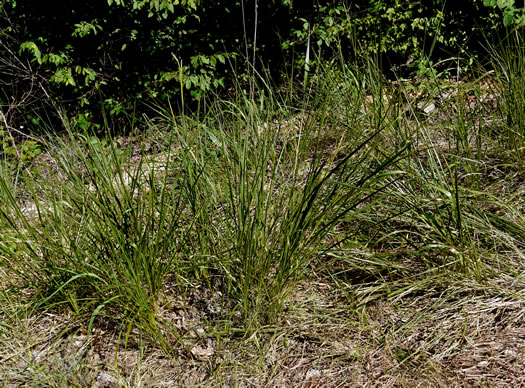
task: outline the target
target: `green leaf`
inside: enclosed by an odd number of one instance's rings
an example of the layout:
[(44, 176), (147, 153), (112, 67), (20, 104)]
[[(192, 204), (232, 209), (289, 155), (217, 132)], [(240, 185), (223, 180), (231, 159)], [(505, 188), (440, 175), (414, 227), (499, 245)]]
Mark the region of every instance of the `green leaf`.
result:
[(503, 19), (504, 26), (509, 26), (513, 24), (514, 22), (513, 14), (510, 12), (506, 12)]
[(513, 8), (514, 4), (514, 0), (497, 0), (497, 2), (498, 6), (502, 9), (507, 8)]
[(20, 54), (24, 51), (28, 51), (32, 53), (39, 64), (42, 64), (42, 60), (41, 53), (37, 45), (33, 42), (27, 41), (29, 42), (25, 42), (20, 45)]

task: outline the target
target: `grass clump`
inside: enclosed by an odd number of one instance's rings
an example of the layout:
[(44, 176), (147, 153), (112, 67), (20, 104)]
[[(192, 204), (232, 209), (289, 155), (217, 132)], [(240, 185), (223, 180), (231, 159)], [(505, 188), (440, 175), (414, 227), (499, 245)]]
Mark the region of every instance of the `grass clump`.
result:
[[(97, 315), (107, 311), (131, 323), (155, 331), (159, 296), (162, 292), (168, 275), (184, 289), (184, 270), (189, 257), (206, 262), (201, 273), (208, 282), (213, 273), (234, 314), (239, 311), (243, 328), (275, 322), (287, 299), (299, 280), (304, 277), (312, 260), (333, 243), (333, 230), (341, 221), (350, 222), (397, 175), (389, 168), (404, 152), (404, 147), (392, 152), (378, 152), (378, 137), (383, 131), (382, 124), (350, 117), (354, 126), (337, 135), (337, 123), (347, 120), (347, 113), (332, 116), (328, 103), (331, 97), (327, 88), (311, 95), (315, 100), (303, 102), (305, 108), (292, 118), (294, 125), (287, 125), (272, 90), (261, 90), (258, 97), (241, 96), (233, 103), (218, 100), (202, 122), (194, 123), (186, 117), (167, 117), (171, 133), (167, 143), (179, 142), (178, 151), (167, 151), (162, 162), (147, 158), (139, 142), (135, 153), (120, 149), (111, 138), (101, 141), (94, 137), (70, 134), (68, 140), (50, 139), (47, 147), (56, 167), (45, 179), (28, 180), (25, 189), (34, 210), (24, 210), (4, 175), (0, 184), (7, 205), (2, 212), (3, 224), (12, 228), (23, 247), (23, 259), (7, 247), (3, 247), (15, 278), (38, 293), (38, 307), (69, 305), (76, 313), (91, 312), (91, 325)], [(350, 90), (358, 106), (362, 104), (360, 90)], [(364, 79), (353, 83), (361, 88), (368, 88)], [(316, 107), (316, 111), (306, 112), (308, 104)], [(333, 149), (321, 149), (329, 143)]]
[[(25, 187), (31, 206), (23, 206), (10, 190), (6, 177), (1, 177), (0, 186), (7, 200), (2, 210), (3, 225), (11, 227), (22, 252), (16, 252), (3, 245), (11, 276), (27, 288), (33, 289), (38, 297), (36, 307), (57, 307), (67, 304), (76, 314), (90, 312), (90, 326), (98, 313), (106, 312), (110, 315), (117, 310), (119, 316), (146, 327), (155, 325), (154, 315), (157, 309), (158, 296), (163, 291), (166, 274), (174, 268), (173, 263), (181, 252), (179, 245), (185, 226), (179, 224), (181, 217), (180, 201), (170, 187), (176, 183), (170, 181), (168, 170), (155, 160), (146, 162), (143, 153), (131, 166), (131, 159), (112, 142), (100, 141), (93, 137), (71, 135), (65, 142), (54, 138), (47, 149), (55, 164), (46, 176), (28, 178)], [(163, 164), (169, 164), (169, 156)]]

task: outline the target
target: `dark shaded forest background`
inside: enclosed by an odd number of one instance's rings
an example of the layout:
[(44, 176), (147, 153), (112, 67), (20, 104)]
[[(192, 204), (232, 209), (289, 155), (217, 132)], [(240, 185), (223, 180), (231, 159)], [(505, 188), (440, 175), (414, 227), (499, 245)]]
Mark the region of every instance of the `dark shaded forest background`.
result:
[[(107, 120), (116, 131), (125, 132), (130, 129), (130, 121), (148, 111), (150, 105), (168, 101), (179, 110), (183, 104), (195, 111), (207, 97), (227, 94), (233, 83), (246, 83), (249, 76), (256, 73), (277, 87), (291, 80), (301, 79), (319, 61), (338, 57), (349, 61), (367, 55), (379, 55), (385, 75), (391, 78), (423, 75), (428, 69), (467, 66), (475, 60), (483, 61), (486, 43), (501, 39), (509, 28), (523, 20), (523, 8), (514, 7), (514, 2), (478, 1), (404, 1), (400, 0), (316, 1), (269, 0), (265, 1), (131, 0), (99, 0), (84, 2), (69, 0), (34, 1), (2, 0), (0, 7), (0, 104), (7, 126), (24, 131), (40, 131), (45, 121), (59, 128), (64, 115), (81, 129), (98, 128)], [(180, 98), (182, 88), (186, 97), (182, 103)]]

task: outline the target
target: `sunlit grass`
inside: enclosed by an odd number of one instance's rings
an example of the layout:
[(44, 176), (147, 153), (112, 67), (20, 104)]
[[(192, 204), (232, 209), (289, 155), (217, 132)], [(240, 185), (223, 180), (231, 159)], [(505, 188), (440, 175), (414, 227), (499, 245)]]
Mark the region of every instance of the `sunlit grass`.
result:
[[(0, 342), (7, 343), (9, 330), (19, 330), (32, 315), (51, 314), (67, 316), (77, 323), (75, 334), (90, 335), (105, 322), (118, 332), (118, 345), (125, 349), (132, 337), (145, 337), (142, 347), (158, 347), (173, 358), (178, 349), (199, 359), (209, 357), (207, 348), (194, 348), (194, 338), (265, 352), (276, 346), (285, 350), (282, 337), (335, 325), (339, 329), (369, 330), (369, 307), (382, 300), (402, 310), (406, 299), (425, 307), (396, 329), (385, 330), (376, 339), (401, 366), (427, 356), (437, 362), (455, 354), (460, 328), (450, 318), (475, 296), (500, 297), (509, 303), (522, 298), (525, 228), (523, 171), (519, 156), (523, 147), (521, 109), (506, 93), (524, 93), (519, 81), (520, 63), (509, 50), (493, 54), (499, 69), (494, 73), (482, 69), (475, 81), (423, 85), (425, 106), (411, 98), (415, 88), (386, 83), (373, 60), (354, 65), (327, 63), (309, 76), (311, 84), (276, 93), (264, 79), (252, 80), (257, 93), (247, 94), (239, 87), (228, 100), (216, 98), (199, 115), (175, 114), (166, 106), (156, 106), (158, 116), (145, 120), (143, 133), (122, 139), (100, 138), (71, 129), (63, 137), (53, 136), (41, 140), (45, 155), (23, 166), (4, 154), (0, 162), (0, 261), (2, 321)], [(416, 348), (400, 346), (402, 340), (426, 322), (446, 322), (447, 332), (430, 330)], [(317, 308), (315, 298), (299, 297), (310, 284), (319, 284), (331, 308)], [(22, 338), (7, 352), (6, 361), (22, 356)], [(35, 383), (58, 376), (56, 369), (44, 368)], [(191, 311), (191, 324), (173, 316), (176, 309)], [(223, 359), (212, 375), (219, 380), (229, 361)], [(141, 378), (138, 365), (136, 374), (120, 383), (132, 385)], [(481, 85), (489, 80), (497, 92), (485, 92)], [(286, 328), (289, 319), (296, 322), (297, 328)], [(83, 372), (73, 368), (70, 376), (78, 377)], [(37, 369), (40, 361), (26, 361)], [(490, 96), (492, 106), (482, 105)], [(16, 377), (28, 381), (25, 372)], [(423, 110), (432, 103), (436, 110)], [(12, 365), (9, 373), (19, 373)]]

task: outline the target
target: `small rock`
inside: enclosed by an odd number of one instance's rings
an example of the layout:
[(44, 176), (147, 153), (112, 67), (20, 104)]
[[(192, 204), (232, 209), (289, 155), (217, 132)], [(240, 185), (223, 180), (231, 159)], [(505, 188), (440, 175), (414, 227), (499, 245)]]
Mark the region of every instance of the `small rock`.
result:
[(196, 345), (198, 346), (193, 347), (191, 351), (191, 352), (197, 359), (201, 361), (205, 361), (209, 360), (209, 358), (213, 356), (215, 352), (213, 348), (209, 346), (205, 348), (200, 345)]

